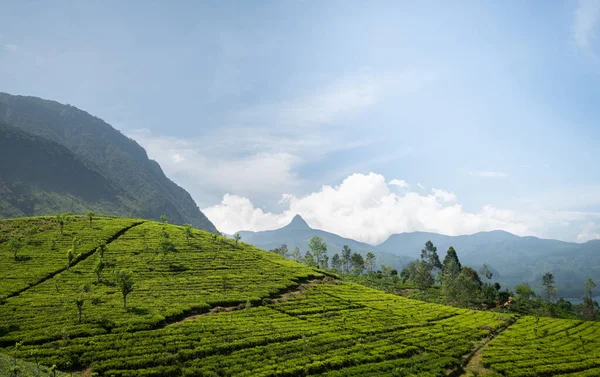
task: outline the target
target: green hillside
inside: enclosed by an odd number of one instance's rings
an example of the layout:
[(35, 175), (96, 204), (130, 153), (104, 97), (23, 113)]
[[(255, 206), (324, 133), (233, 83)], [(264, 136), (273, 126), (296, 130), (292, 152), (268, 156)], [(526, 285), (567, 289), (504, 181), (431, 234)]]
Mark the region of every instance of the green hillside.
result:
[[(499, 313), (467, 310), (418, 301), (380, 292), (324, 273), (246, 244), (197, 230), (138, 219), (97, 218), (91, 223), (83, 216), (65, 224), (62, 234), (54, 218), (41, 217), (0, 221), (0, 312), (0, 352), (23, 360), (49, 366), (82, 375), (117, 376), (292, 376), (315, 375), (340, 376), (412, 375), (431, 376), (459, 375), (475, 350), (484, 372), (510, 376), (549, 376), (572, 371), (591, 376), (599, 366), (600, 327), (599, 323), (513, 316)], [(74, 259), (68, 264), (67, 254), (76, 236)], [(122, 291), (133, 281), (133, 290), (126, 296), (126, 309)], [(6, 362), (0, 362), (0, 372), (8, 375)], [(104, 267), (97, 276), (99, 260)]]
[[(179, 224), (189, 223), (200, 229), (215, 231), (215, 227), (200, 210), (188, 192), (167, 178), (157, 162), (148, 158), (146, 151), (135, 141), (127, 137), (102, 120), (72, 106), (35, 97), (12, 95), (0, 92), (0, 122), (19, 129), (28, 137), (17, 135), (18, 141), (23, 144), (22, 148), (16, 149), (14, 132), (0, 126), (0, 143), (5, 148), (0, 148), (0, 218), (23, 216), (44, 215), (60, 212), (84, 213), (81, 209), (96, 209), (100, 213), (122, 216), (127, 215), (156, 220), (163, 214)], [(15, 170), (16, 165), (22, 166), (24, 170)]]

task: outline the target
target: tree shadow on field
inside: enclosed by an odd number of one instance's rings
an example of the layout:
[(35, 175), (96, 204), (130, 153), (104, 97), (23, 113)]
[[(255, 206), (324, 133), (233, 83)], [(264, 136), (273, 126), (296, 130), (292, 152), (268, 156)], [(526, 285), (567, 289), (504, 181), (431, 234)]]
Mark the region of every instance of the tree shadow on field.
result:
[(24, 262), (28, 261), (32, 259), (32, 257), (28, 255), (20, 255), (16, 257), (16, 261), (19, 262)]
[(145, 308), (143, 308), (131, 307), (127, 309), (127, 311), (136, 315), (145, 315), (149, 314), (149, 309)]
[(179, 263), (169, 263), (169, 270), (172, 272), (184, 272), (188, 270), (189, 270), (189, 268)]

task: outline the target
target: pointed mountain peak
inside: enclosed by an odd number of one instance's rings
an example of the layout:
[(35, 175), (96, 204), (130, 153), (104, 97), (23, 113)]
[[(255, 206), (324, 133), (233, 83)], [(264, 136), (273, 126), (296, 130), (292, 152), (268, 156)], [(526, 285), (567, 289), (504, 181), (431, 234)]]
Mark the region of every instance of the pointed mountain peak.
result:
[(306, 222), (300, 215), (296, 214), (292, 220), (286, 227), (286, 228), (291, 229), (310, 229), (310, 227)]

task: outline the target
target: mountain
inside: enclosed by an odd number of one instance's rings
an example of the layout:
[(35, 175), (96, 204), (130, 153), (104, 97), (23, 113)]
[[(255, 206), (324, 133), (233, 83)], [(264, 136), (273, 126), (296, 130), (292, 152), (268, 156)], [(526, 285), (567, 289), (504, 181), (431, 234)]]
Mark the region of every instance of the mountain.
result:
[(330, 258), (336, 253), (340, 253), (344, 245), (348, 245), (354, 252), (358, 252), (364, 255), (371, 250), (376, 256), (376, 261), (378, 265), (384, 264), (400, 270), (408, 261), (407, 257), (386, 252), (369, 244), (342, 237), (332, 233), (321, 230), (311, 228), (300, 215), (296, 215), (289, 224), (279, 229), (274, 230), (254, 232), (250, 231), (242, 231), (238, 232), (244, 242), (250, 243), (258, 247), (269, 250), (284, 244), (288, 245), (288, 250), (291, 251), (297, 246), (302, 252), (302, 256), (308, 249), (309, 240), (314, 236), (322, 237), (327, 246), (327, 253)]
[(469, 235), (451, 236), (422, 232), (401, 233), (392, 235), (376, 248), (397, 255), (406, 255), (414, 259), (420, 257), (420, 251), (429, 239), (434, 243), (441, 260), (445, 255), (446, 251), (451, 245), (455, 248), (462, 263), (479, 268), (485, 263), (493, 269), (495, 279), (505, 286), (511, 287), (522, 282), (529, 282), (538, 293), (542, 293), (541, 278), (546, 271), (552, 272), (557, 283), (558, 294), (563, 297), (577, 297), (582, 296), (584, 281), (591, 277), (596, 282), (600, 281), (600, 241), (592, 241), (582, 244), (532, 237), (522, 237), (503, 231), (491, 231)]
[[(189, 223), (197, 228), (212, 231), (217, 230), (201, 211), (188, 193), (165, 176), (157, 162), (149, 159), (145, 150), (137, 143), (124, 135), (102, 120), (72, 106), (34, 97), (16, 96), (0, 92), (0, 121), (25, 132), (39, 137), (28, 142), (29, 151), (36, 149), (35, 144), (53, 143), (64, 148), (58, 155), (47, 155), (48, 161), (43, 165), (49, 169), (38, 184), (34, 178), (12, 173), (8, 179), (9, 164), (19, 159), (26, 161), (31, 158), (17, 151), (10, 155), (5, 152), (0, 174), (1, 180), (0, 189), (4, 194), (0, 200), (0, 217), (19, 215), (38, 215), (71, 210), (72, 207), (97, 209), (107, 214), (130, 214), (137, 217), (155, 219), (164, 214), (178, 224)], [(90, 190), (84, 190), (85, 198), (79, 188), (69, 187), (76, 181), (86, 181), (83, 177), (62, 168), (60, 177), (56, 168), (62, 164), (53, 158), (66, 158), (65, 150), (71, 153), (69, 159), (77, 161), (78, 169), (94, 172), (94, 180), (83, 184), (89, 186), (97, 184), (106, 189), (100, 193)], [(11, 130), (11, 136), (3, 136), (7, 143), (9, 137), (16, 137)], [(20, 179), (26, 180), (24, 185)], [(73, 206), (68, 205), (73, 200)], [(4, 126), (5, 133), (8, 128)]]

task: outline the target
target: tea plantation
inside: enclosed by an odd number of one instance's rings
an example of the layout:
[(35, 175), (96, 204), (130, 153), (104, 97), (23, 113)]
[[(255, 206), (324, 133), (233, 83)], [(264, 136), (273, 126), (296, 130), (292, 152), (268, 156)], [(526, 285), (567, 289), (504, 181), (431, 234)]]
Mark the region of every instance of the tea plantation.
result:
[(65, 223), (62, 232), (56, 218), (41, 217), (0, 221), (0, 351), (0, 376), (14, 375), (14, 357), (18, 358), (19, 376), (54, 375), (39, 364), (86, 376), (303, 376), (307, 375), (346, 376), (412, 375), (429, 376), (459, 375), (471, 352), (493, 338), (481, 351), (486, 373), (505, 376), (600, 375), (599, 328), (598, 323), (527, 317), (516, 318), (508, 314), (461, 309), (423, 302), (383, 293), (354, 283), (341, 281), (330, 275), (239, 242), (202, 231), (145, 220), (101, 217), (80, 217)]

